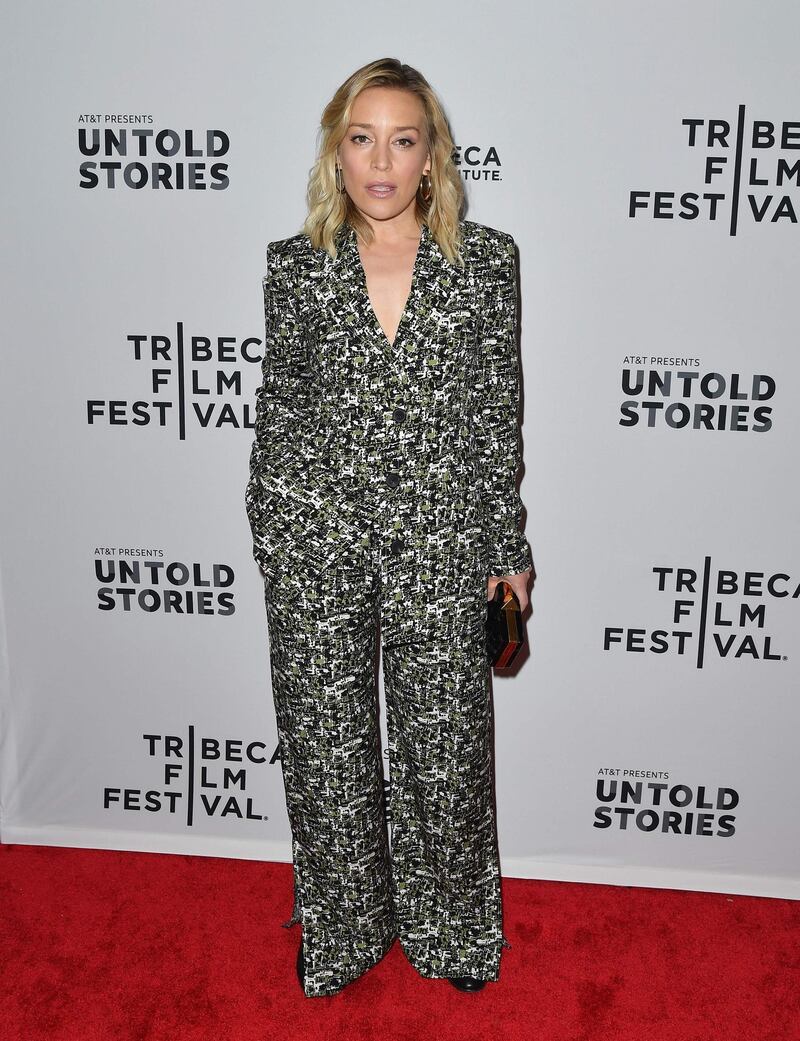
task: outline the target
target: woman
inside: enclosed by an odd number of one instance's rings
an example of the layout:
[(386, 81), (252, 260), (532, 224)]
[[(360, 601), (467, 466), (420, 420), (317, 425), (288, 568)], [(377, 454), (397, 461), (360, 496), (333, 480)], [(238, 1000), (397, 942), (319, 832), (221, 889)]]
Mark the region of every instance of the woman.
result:
[[(266, 340), (246, 498), (256, 558), (264, 574), (273, 691), (294, 863), (294, 910), (288, 925), (302, 923), (297, 971), (306, 996), (332, 995), (378, 962), (398, 936), (406, 956), (423, 977), (448, 979), (461, 990), (474, 991), (498, 977), (503, 932), (493, 790), (485, 629), (486, 600), (504, 577), (526, 607), (531, 549), (518, 527), (522, 506), (515, 484), (518, 461), (515, 249), (512, 236), (461, 218), (463, 186), (452, 160), (453, 142), (439, 101), (422, 75), (392, 58), (360, 68), (339, 88), (323, 114), (320, 153), (309, 183), (309, 212), (302, 233), (268, 244), (265, 283)], [(385, 806), (375, 671), (379, 641), (382, 650), (391, 789)]]

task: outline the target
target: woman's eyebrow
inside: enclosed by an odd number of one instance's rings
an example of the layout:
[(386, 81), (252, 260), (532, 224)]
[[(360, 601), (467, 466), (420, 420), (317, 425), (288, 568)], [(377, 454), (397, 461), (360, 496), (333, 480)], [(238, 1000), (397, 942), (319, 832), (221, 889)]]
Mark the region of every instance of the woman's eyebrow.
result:
[[(374, 125), (370, 123), (351, 123), (349, 127), (361, 127), (365, 128), (374, 129)], [(393, 129), (396, 131), (413, 130), (417, 131), (420, 129), (415, 126), (397, 126)]]

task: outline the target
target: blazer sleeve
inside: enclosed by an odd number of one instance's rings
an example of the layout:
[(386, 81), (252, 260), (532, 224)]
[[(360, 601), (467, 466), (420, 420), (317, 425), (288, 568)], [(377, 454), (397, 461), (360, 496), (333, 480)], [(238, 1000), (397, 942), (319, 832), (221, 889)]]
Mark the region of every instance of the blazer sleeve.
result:
[(265, 574), (275, 569), (276, 517), (265, 482), (274, 489), (274, 479), (280, 480), (293, 456), (292, 439), (309, 414), (311, 399), (311, 387), (307, 340), (301, 326), (302, 309), (297, 281), (293, 274), (292, 259), (282, 239), (267, 245), (267, 273), (262, 279), (265, 320), (264, 350), (261, 365), (261, 383), (255, 394), (254, 436), (249, 457), (249, 476), (245, 492), (245, 507), (253, 538), (253, 556)]
[(261, 368), (262, 383), (256, 392), (254, 426), (255, 434), (250, 457), (251, 478), (263, 465), (278, 466), (291, 456), (301, 430), (311, 415), (312, 382), (307, 339), (304, 335), (299, 281), (293, 275), (292, 259), (281, 240), (267, 244), (267, 274), (262, 278), (265, 318), (264, 353)]
[(531, 547), (519, 527), (524, 507), (515, 483), (520, 460), (520, 439), (518, 423), (519, 393), (517, 267), (515, 242), (512, 235), (500, 232), (485, 280), (481, 338), (482, 356), (476, 393), (475, 431), (478, 443), (479, 466), (489, 547), (489, 575), (519, 574), (532, 568)]
[(278, 240), (267, 245), (267, 274), (262, 278), (265, 314), (265, 331), (261, 386), (256, 390), (254, 428), (255, 432), (250, 455), (250, 474), (245, 493), (246, 509), (253, 537), (253, 555), (266, 574), (301, 565), (300, 546), (313, 551), (316, 566), (322, 570), (336, 561), (362, 535), (363, 523), (356, 498), (341, 494), (340, 475), (332, 471), (329, 461), (319, 454), (315, 439), (319, 392), (314, 369), (314, 343), (308, 331), (308, 318), (303, 298), (306, 271), (289, 240)]

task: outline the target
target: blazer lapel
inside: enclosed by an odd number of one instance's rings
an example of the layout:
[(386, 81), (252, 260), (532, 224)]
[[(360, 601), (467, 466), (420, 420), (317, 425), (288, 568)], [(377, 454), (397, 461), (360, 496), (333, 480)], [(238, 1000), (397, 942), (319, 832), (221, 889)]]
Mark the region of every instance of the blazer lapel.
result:
[(379, 323), (368, 295), (366, 277), (358, 250), (355, 230), (347, 223), (339, 229), (335, 261), (326, 254), (325, 287), (321, 286), (321, 304), (330, 309), (329, 318), (336, 326), (390, 358), (395, 358), (405, 341), (410, 339), (417, 343), (427, 340), (434, 351), (445, 346), (437, 344), (439, 324), (442, 317), (463, 301), (457, 290), (466, 291), (467, 283), (464, 271), (449, 263), (436, 242), (427, 224), (423, 224), (412, 276), (411, 288), (393, 344), (389, 343)]

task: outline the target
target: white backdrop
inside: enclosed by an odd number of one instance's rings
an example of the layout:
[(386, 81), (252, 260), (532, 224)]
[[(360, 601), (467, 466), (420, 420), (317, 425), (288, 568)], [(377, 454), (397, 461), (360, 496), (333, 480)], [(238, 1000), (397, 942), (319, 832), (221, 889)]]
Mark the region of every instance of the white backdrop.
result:
[[(392, 55), (421, 69), (442, 97), (452, 123), (473, 219), (513, 233), (521, 257), (526, 528), (538, 573), (528, 625), (530, 656), (515, 675), (494, 679), (500, 849), (505, 875), (784, 896), (800, 896), (797, 815), (798, 656), (798, 359), (796, 321), (800, 139), (796, 86), (797, 4), (784, 2), (428, 3), (410, 0), (402, 9), (308, 3), (100, 3), (6, 5), (4, 50), (4, 261), (0, 585), (2, 676), (1, 841), (291, 860), (270, 690), (266, 616), (243, 503), (264, 321), (261, 287), (266, 242), (299, 231), (321, 109), (347, 74), (373, 58)], [(124, 155), (105, 135), (126, 133)]]

